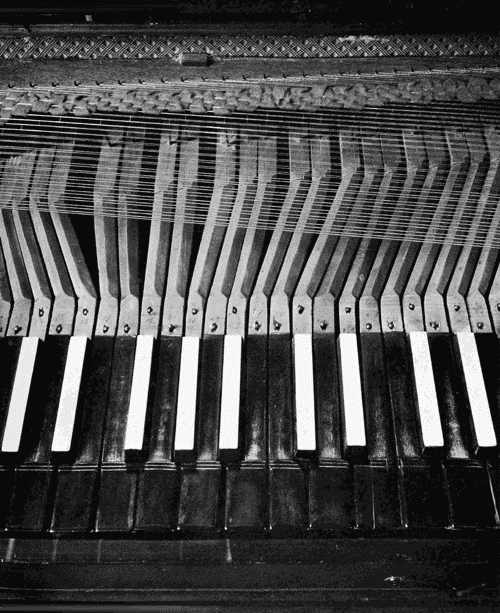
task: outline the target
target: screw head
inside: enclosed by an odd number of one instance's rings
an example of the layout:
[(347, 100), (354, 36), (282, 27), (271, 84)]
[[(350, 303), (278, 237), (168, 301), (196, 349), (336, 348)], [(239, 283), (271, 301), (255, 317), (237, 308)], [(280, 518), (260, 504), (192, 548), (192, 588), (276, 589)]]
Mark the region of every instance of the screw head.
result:
[(130, 329), (130, 328), (129, 324), (125, 324), (123, 328), (124, 332), (127, 334), (129, 333)]
[(459, 304), (455, 304), (454, 306), (453, 304), (453, 308), (455, 312), (458, 312), (460, 310), (460, 306)]
[(372, 328), (372, 324), (371, 323), (367, 323), (366, 325), (366, 329), (369, 330), (373, 329)]
[(274, 322), (273, 326), (275, 330), (279, 330), (281, 327), (281, 323), (277, 321), (274, 321)]
[(387, 323), (388, 327), (390, 330), (394, 329), (394, 322), (392, 321), (388, 321)]
[(346, 313), (350, 313), (351, 311), (351, 307), (347, 306), (346, 308), (345, 306), (345, 311)]
[(415, 304), (413, 303), (409, 303), (408, 308), (413, 311), (415, 308)]
[(477, 322), (477, 328), (479, 329), (483, 329), (484, 325), (483, 322)]
[(195, 308), (192, 308), (191, 312), (194, 316), (195, 315), (198, 313), (198, 309), (194, 307)]
[(16, 325), (14, 329), (14, 334), (19, 334), (17, 333), (21, 332), (22, 328), (21, 326), (17, 325)]
[(238, 311), (237, 307), (235, 306), (233, 306), (231, 310), (233, 314), (236, 314)]
[(61, 333), (62, 329), (62, 325), (60, 324), (58, 324), (56, 328), (56, 333)]
[(45, 313), (44, 309), (43, 308), (39, 308), (38, 313), (39, 317), (43, 317)]
[(320, 323), (320, 329), (325, 330), (327, 329), (328, 323), (326, 320), (322, 320)]
[(82, 310), (82, 314), (85, 316), (87, 316), (89, 312), (87, 308), (85, 308)]
[(146, 310), (147, 314), (151, 315), (153, 312), (153, 308), (152, 306), (148, 306)]

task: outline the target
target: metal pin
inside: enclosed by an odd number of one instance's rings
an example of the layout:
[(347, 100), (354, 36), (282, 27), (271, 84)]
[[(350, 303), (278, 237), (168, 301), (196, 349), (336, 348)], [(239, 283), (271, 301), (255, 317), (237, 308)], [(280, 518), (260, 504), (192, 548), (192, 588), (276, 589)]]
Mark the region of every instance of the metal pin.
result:
[(373, 329), (372, 328), (372, 324), (371, 323), (367, 323), (366, 325), (366, 329), (369, 330)]
[(233, 306), (232, 309), (232, 313), (235, 314), (239, 311), (238, 310), (236, 306)]
[(128, 334), (130, 330), (130, 326), (127, 324), (125, 324), (123, 329), (126, 334)]
[(415, 304), (413, 303), (409, 303), (408, 307), (410, 310), (414, 310), (415, 308)]
[(453, 307), (454, 311), (458, 312), (460, 309), (460, 305), (457, 304), (453, 305)]
[(351, 311), (351, 307), (347, 306), (346, 308), (345, 306), (345, 311), (346, 313), (350, 313)]
[(56, 333), (61, 333), (62, 329), (62, 325), (60, 324), (58, 324), (56, 328)]
[(303, 313), (305, 309), (304, 310), (304, 306), (299, 304), (297, 307), (298, 312), (299, 314)]
[(483, 329), (484, 325), (483, 322), (478, 322), (477, 324), (477, 328), (479, 329)]
[(82, 310), (82, 314), (85, 316), (87, 316), (89, 312), (87, 308), (85, 308)]
[(43, 317), (45, 313), (44, 309), (43, 308), (39, 308), (38, 313), (39, 317)]
[(254, 324), (254, 328), (257, 332), (261, 327), (261, 324), (257, 321), (256, 320)]
[(218, 323), (212, 322), (210, 326), (210, 331), (213, 332), (217, 330), (217, 324)]
[(390, 330), (394, 329), (394, 322), (392, 321), (388, 321), (387, 323), (388, 327)]
[(439, 323), (435, 321), (431, 321), (429, 324), (431, 328), (435, 330), (439, 328)]
[(149, 315), (153, 313), (153, 308), (154, 307), (150, 306), (146, 309), (147, 314), (149, 314)]
[(198, 313), (198, 309), (196, 308), (192, 308), (191, 312), (194, 316), (195, 315)]
[(171, 323), (168, 328), (169, 332), (174, 332), (174, 331), (176, 327), (175, 325)]
[(279, 330), (281, 327), (281, 323), (277, 321), (276, 322), (275, 320), (273, 325), (275, 330)]
[(108, 325), (104, 325), (103, 328), (103, 333), (107, 333), (109, 331), (109, 327)]
[(320, 323), (320, 327), (323, 331), (324, 330), (327, 328), (328, 324), (328, 322), (326, 320), (322, 320)]
[(15, 326), (14, 330), (14, 334), (18, 334), (20, 331), (21, 333), (22, 327), (18, 325), (16, 326)]

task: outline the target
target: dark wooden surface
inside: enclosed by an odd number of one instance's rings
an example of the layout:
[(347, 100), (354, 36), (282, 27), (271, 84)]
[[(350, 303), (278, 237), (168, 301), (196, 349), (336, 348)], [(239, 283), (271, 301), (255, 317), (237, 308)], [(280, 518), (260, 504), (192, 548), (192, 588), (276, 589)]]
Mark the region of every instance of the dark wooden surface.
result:
[(486, 0), (478, 0), (473, 6), (460, 0), (439, 0), (432, 2), (393, 2), (389, 0), (259, 0), (249, 3), (244, 0), (220, 0), (216, 2), (205, 0), (151, 0), (142, 2), (130, 0), (76, 0), (70, 3), (59, 0), (3, 0), (0, 9), (0, 18), (16, 22), (82, 22), (88, 14), (97, 22), (142, 22), (153, 21), (222, 22), (226, 21), (278, 23), (284, 19), (289, 22), (323, 24), (349, 32), (370, 31), (420, 31), (489, 30), (496, 28), (494, 16), (494, 4)]
[(451, 532), (449, 538), (429, 539), (266, 539), (166, 540), (13, 539), (0, 541), (4, 560), (0, 567), (0, 600), (5, 603), (22, 600), (27, 603), (128, 603), (212, 606), (237, 609), (243, 604), (254, 610), (272, 607), (302, 607), (306, 610), (316, 610), (323, 605), (329, 610), (369, 610), (411, 606), (419, 610), (467, 610), (480, 605), (492, 612), (498, 602), (499, 568), (498, 535), (476, 533), (469, 537), (455, 537)]

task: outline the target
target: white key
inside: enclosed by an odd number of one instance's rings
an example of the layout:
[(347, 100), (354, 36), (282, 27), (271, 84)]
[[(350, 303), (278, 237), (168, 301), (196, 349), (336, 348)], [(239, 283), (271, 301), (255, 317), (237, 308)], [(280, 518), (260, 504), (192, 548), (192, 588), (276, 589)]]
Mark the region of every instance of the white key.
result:
[(240, 385), (241, 373), (242, 337), (239, 335), (225, 335), (224, 340), (223, 368), (222, 379), (220, 420), (219, 439), (219, 450), (237, 450), (239, 438)]
[(148, 398), (154, 337), (151, 335), (138, 335), (136, 341), (136, 345), (128, 414), (124, 445), (124, 450), (141, 450), (143, 446), (143, 442)]
[(409, 335), (413, 366), (414, 377), (416, 390), (422, 440), (424, 448), (432, 448), (443, 447), (444, 443), (437, 397), (433, 373), (431, 358), (428, 341), (427, 333), (423, 331), (411, 331)]
[(294, 353), (295, 402), (296, 424), (297, 451), (314, 451), (316, 448), (316, 435), (314, 389), (313, 361), (312, 338), (312, 334), (294, 334)]
[(51, 449), (54, 452), (66, 452), (70, 451), (75, 418), (79, 395), (82, 372), (87, 342), (87, 336), (71, 336), (69, 343), (58, 408)]
[(345, 439), (345, 445), (347, 448), (366, 447), (366, 441), (361, 383), (359, 363), (357, 339), (355, 333), (339, 333), (339, 344), (341, 371), (341, 383), (344, 417)]
[(2, 441), (2, 452), (17, 452), (19, 448), (24, 420), (34, 367), (35, 360), (39, 341), (38, 337), (24, 337), (22, 340), (10, 400), (3, 436)]
[(199, 337), (189, 336), (181, 338), (182, 340), (177, 406), (174, 448), (175, 452), (182, 451), (194, 451), (194, 446), (197, 391), (198, 365), (199, 357), (199, 345), (200, 341)]
[(482, 373), (475, 338), (473, 332), (460, 332), (456, 334), (469, 403), (470, 406), (477, 445), (480, 448), (490, 448), (496, 446), (497, 443)]

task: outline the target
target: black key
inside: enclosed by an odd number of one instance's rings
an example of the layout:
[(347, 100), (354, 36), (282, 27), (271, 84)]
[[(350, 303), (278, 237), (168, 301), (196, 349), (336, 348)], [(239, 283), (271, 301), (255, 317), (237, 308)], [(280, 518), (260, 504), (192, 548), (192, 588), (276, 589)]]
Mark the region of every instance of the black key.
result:
[(222, 372), (224, 339), (222, 335), (204, 337), (201, 343), (201, 360), (200, 377), (198, 389), (198, 403), (196, 433), (196, 456), (197, 462), (215, 462), (218, 457), (218, 433), (219, 417), (222, 382)]
[(60, 464), (58, 468), (51, 528), (54, 532), (86, 532), (93, 527), (95, 520), (95, 499), (105, 414), (108, 401), (109, 384), (112, 365), (114, 338), (96, 337), (88, 343), (83, 369), (71, 449), (68, 454), (62, 454), (58, 460)]
[(137, 498), (135, 530), (143, 532), (172, 531), (176, 526), (178, 511), (179, 485), (179, 476), (175, 465), (170, 468), (166, 466), (158, 467), (148, 466), (138, 475)]
[(309, 525), (314, 530), (344, 530), (354, 526), (354, 494), (352, 468), (342, 459), (341, 414), (341, 407), (339, 395), (339, 385), (337, 348), (336, 337), (332, 334), (322, 334), (313, 336), (315, 398), (317, 425), (318, 465), (312, 466), (309, 475)]
[(100, 476), (96, 525), (96, 532), (128, 532), (133, 528), (137, 471), (124, 465), (110, 465), (102, 468)]
[(225, 470), (226, 480), (225, 511), (224, 526), (226, 530), (245, 531), (261, 533), (268, 527), (268, 477), (266, 467), (267, 452), (266, 445), (267, 369), (267, 337), (258, 335), (250, 335), (244, 343), (245, 360), (243, 386), (244, 397), (241, 406), (240, 433), (243, 461), (238, 465), (228, 465)]
[(218, 525), (219, 511), (219, 490), (221, 486), (221, 469), (199, 466), (193, 467), (182, 467), (181, 472), (181, 483), (178, 522), (179, 528), (187, 532), (213, 532)]
[[(0, 362), (2, 365), (2, 381), (0, 387), (0, 430), (3, 438), (3, 433), (7, 416), (12, 388), (16, 371), (18, 357), (21, 345), (21, 338), (8, 337), (0, 339)], [(4, 454), (0, 453), (0, 487), (3, 494), (0, 498), (0, 527), (4, 527), (7, 516), (14, 474), (13, 469), (15, 458), (9, 456), (13, 454)]]
[(155, 345), (152, 362), (146, 425), (146, 461), (143, 471), (139, 473), (138, 480), (135, 531), (169, 531), (175, 529), (177, 520), (179, 491), (178, 472), (172, 459), (179, 369), (182, 339), (174, 337), (162, 337)]
[(352, 528), (354, 524), (354, 492), (352, 468), (346, 464), (330, 465), (325, 463), (311, 468), (309, 476), (309, 520), (311, 528), (318, 531), (339, 530), (346, 530)]
[(403, 464), (404, 491), (406, 516), (406, 522), (409, 528), (419, 528), (444, 527), (450, 525), (448, 501), (445, 488), (446, 480), (444, 469), (441, 462), (434, 458), (429, 458), (426, 463)]
[(402, 523), (398, 485), (398, 476), (393, 433), (391, 407), (385, 372), (385, 362), (383, 338), (381, 334), (361, 333), (359, 339), (363, 400), (366, 434), (368, 466), (354, 466), (354, 479), (356, 490), (356, 524), (359, 528), (368, 529), (382, 528), (387, 529), (400, 527)]
[(270, 514), (271, 521), (270, 526), (271, 531), (276, 534), (294, 532), (302, 532), (307, 528), (308, 508), (306, 476), (300, 467), (275, 464), (270, 466), (269, 470)]
[(122, 337), (117, 337), (115, 341), (112, 369), (109, 387), (109, 396), (103, 437), (102, 464), (100, 471), (96, 523), (96, 532), (121, 532), (131, 530), (133, 526), (137, 475), (137, 470), (127, 466), (124, 448), (124, 444), (134, 363), (135, 348), (136, 338)]
[(18, 456), (19, 462), (15, 475), (7, 526), (14, 530), (41, 531), (49, 527), (51, 512), (51, 487), (54, 470), (51, 461), (51, 447), (69, 341), (69, 337), (60, 337), (50, 336), (43, 342), (39, 343), (28, 400)]
[(450, 462), (447, 465), (447, 475), (451, 502), (453, 523), (455, 527), (480, 527), (491, 526), (495, 524), (495, 508), (490, 485), (489, 474), (482, 465), (462, 462), (454, 464)]
[(461, 381), (457, 359), (460, 360), (459, 354), (454, 352), (453, 342), (453, 335), (443, 334), (430, 334), (429, 339), (429, 345), (430, 349), (437, 395), (441, 418), (446, 457), (454, 459), (469, 459), (472, 444), (468, 422), (468, 410), (464, 385)]
[[(492, 412), (492, 417), (497, 439), (497, 444), (500, 440), (500, 342), (495, 334), (476, 334), (475, 337), (487, 393), (490, 407)], [(498, 443), (497, 449), (500, 447)]]
[(387, 378), (393, 415), (397, 457), (402, 465), (402, 491), (404, 498), (405, 523), (410, 527), (440, 526), (445, 528), (449, 523), (449, 513), (446, 482), (441, 462), (432, 458), (424, 458), (415, 399), (414, 383), (412, 377), (412, 363), (405, 333), (392, 332), (384, 335)]
[(267, 493), (269, 489), (267, 472), (264, 467), (243, 464), (238, 467), (228, 467), (226, 471), (226, 499), (224, 525), (227, 531), (240, 531), (260, 533), (264, 532), (268, 523), (268, 508)]
[(335, 335), (331, 334), (313, 335), (313, 355), (315, 387), (315, 403), (317, 423), (317, 438), (318, 458), (319, 462), (334, 461), (342, 461), (342, 420), (339, 384), (339, 366), (337, 352), (337, 344)]
[(270, 471), (269, 475), (270, 515), (270, 529), (274, 532), (302, 531), (308, 526), (308, 505), (305, 472), (294, 460), (294, 427), (292, 393), (292, 351), (290, 337), (286, 335), (270, 335), (268, 342), (268, 409), (269, 455)]
[(439, 334), (430, 336), (430, 348), (437, 393), (441, 416), (445, 446), (448, 486), (451, 503), (452, 522), (456, 526), (479, 526), (494, 523), (494, 508), (487, 470), (473, 456), (473, 438), (471, 429), (470, 408), (468, 404), (465, 383), (460, 365), (460, 356), (454, 335)]
[(356, 522), (356, 527), (362, 530), (385, 529), (395, 529), (401, 527), (401, 516), (398, 483), (398, 474), (395, 468), (381, 465), (355, 465), (353, 469), (354, 475)]
[(194, 466), (183, 466), (181, 470), (181, 478), (178, 528), (192, 531), (209, 531), (217, 529), (221, 481), (221, 469), (218, 459), (218, 429), (222, 373), (223, 347), (224, 337), (220, 336), (207, 336), (201, 341), (200, 354), (200, 371), (198, 387), (196, 435), (196, 460)]
[(488, 457), (486, 463), (489, 468), (492, 482), (497, 511), (500, 511), (500, 342), (495, 334), (476, 334), (475, 336), (483, 375), (491, 411), (494, 428), (497, 441), (497, 446), (495, 452)]

